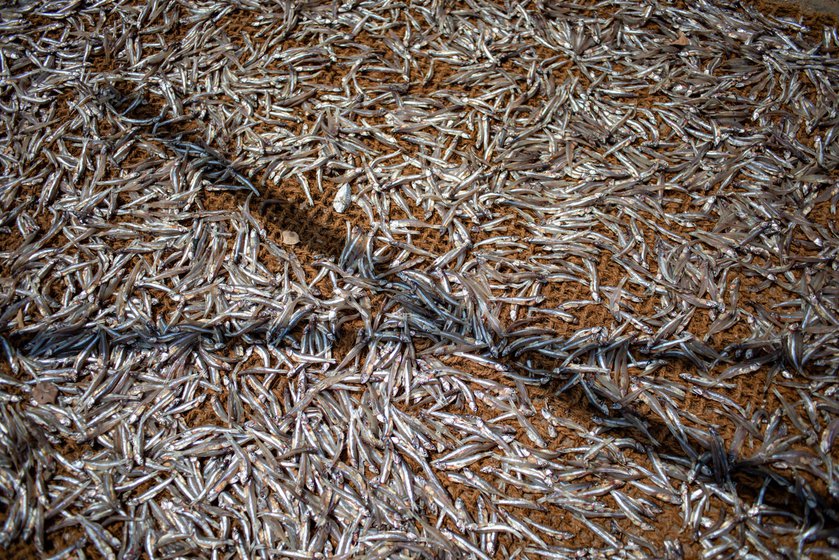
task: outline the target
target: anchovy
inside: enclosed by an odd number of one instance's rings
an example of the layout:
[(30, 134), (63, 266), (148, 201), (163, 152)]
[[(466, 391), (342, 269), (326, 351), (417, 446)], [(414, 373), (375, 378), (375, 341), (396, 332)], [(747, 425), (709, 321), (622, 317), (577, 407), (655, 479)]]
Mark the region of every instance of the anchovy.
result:
[(763, 7), (722, 2), (500, 5), (491, 2), (325, 5), (255, 0), (238, 4), (155, 0), (143, 4), (60, 1), (4, 7), (0, 59), (0, 471), (1, 545), (33, 557), (67, 557), (81, 550), (105, 557), (548, 557), (816, 556), (835, 549), (836, 440), (839, 429), (836, 374), (839, 363), (836, 97), (838, 33), (823, 20), (787, 17)]

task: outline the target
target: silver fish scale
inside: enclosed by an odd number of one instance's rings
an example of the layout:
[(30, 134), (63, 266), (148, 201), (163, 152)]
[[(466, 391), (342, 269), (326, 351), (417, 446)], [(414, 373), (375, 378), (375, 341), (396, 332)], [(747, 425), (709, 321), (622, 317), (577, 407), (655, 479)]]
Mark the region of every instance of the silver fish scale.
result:
[(22, 557), (81, 558), (635, 558), (822, 557), (836, 552), (839, 331), (837, 30), (714, 0), (680, 7), (663, 2), (497, 4), (489, 2), (337, 3), (174, 1), (84, 3), (59, 0), (0, 7), (0, 539), (0, 547)]

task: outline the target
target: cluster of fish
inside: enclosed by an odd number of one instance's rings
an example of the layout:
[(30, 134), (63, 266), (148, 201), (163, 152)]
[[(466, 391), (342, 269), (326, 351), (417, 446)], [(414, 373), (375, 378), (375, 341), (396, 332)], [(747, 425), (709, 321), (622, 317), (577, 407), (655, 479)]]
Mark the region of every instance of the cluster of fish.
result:
[[(0, 10), (0, 544), (12, 554), (57, 558), (644, 558), (821, 557), (839, 550), (839, 377), (839, 141), (839, 33), (729, 2), (447, 2), (99, 1), (10, 2)], [(296, 198), (307, 201), (270, 221), (260, 209)], [(339, 252), (317, 244), (337, 231), (346, 237)]]

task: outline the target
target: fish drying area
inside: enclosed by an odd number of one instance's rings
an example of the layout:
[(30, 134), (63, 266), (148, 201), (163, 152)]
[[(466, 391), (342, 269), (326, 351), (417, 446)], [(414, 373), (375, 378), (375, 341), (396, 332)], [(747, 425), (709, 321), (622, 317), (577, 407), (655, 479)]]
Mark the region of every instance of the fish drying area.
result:
[[(296, 559), (835, 558), (839, 552), (839, 38), (832, 15), (798, 12), (789, 5), (715, 0), (599, 2), (151, 0), (145, 1), (7, 2), (0, 12), (0, 558)], [(836, 2), (805, 4), (836, 15)]]

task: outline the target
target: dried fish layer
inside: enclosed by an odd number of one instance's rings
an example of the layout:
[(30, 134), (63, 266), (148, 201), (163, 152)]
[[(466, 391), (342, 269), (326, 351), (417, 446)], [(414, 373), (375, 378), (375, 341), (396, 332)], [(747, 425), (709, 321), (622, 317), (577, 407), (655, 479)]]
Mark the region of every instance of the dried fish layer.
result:
[(837, 551), (839, 310), (837, 97), (839, 36), (835, 28), (728, 3), (611, 3), (371, 2), (336, 3), (171, 1), (82, 3), (59, 0), (0, 7), (0, 514), (0, 545), (10, 557), (92, 558), (568, 558), (616, 556), (633, 558), (822, 557)]

